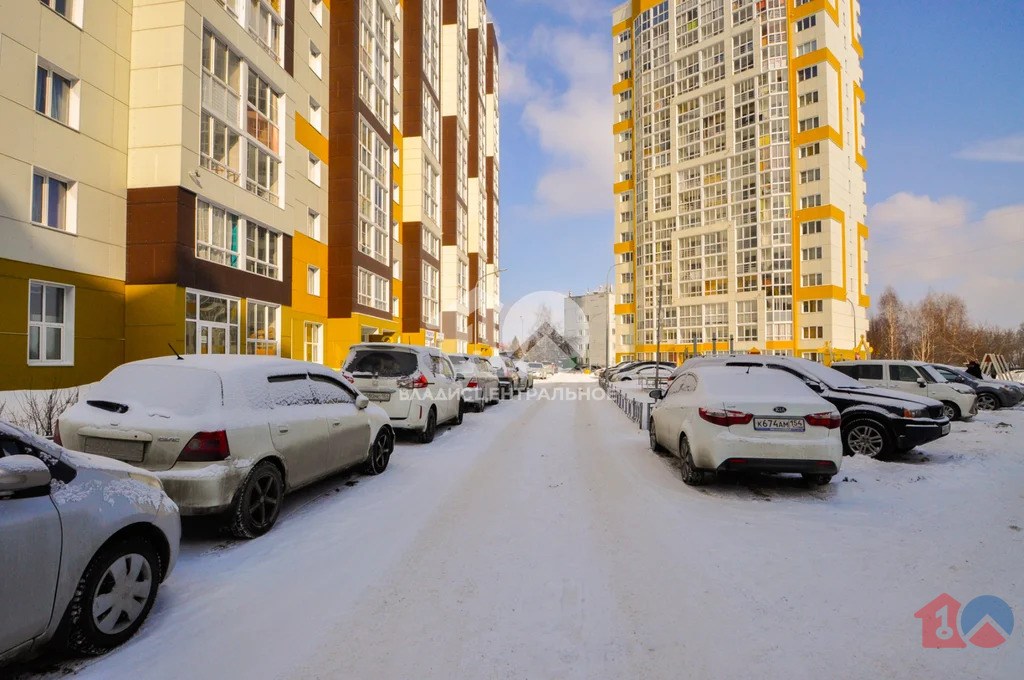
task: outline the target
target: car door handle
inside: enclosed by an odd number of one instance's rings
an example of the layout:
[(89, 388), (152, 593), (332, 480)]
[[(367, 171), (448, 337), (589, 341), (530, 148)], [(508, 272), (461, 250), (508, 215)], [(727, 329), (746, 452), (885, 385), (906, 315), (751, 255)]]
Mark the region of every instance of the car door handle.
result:
[(342, 425), (342, 421), (338, 420), (337, 421), (333, 421), (332, 420), (331, 425), (335, 427), (339, 427)]
[(277, 428), (277, 429), (280, 434), (284, 434), (289, 432), (289, 427), (281, 425), (280, 424)]

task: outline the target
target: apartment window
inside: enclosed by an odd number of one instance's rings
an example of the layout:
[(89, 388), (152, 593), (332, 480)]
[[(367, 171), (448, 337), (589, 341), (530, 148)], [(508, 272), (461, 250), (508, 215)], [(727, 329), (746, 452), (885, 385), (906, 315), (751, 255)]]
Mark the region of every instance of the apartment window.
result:
[(280, 6), (280, 0), (249, 0), (248, 31), (257, 41), (266, 50), (279, 62), (282, 54), (283, 20), (275, 9)]
[(28, 364), (73, 364), (74, 324), (74, 287), (45, 282), (29, 281), (28, 360)]
[(185, 354), (239, 354), (239, 303), (238, 299), (189, 290), (186, 291)]
[(424, 261), (422, 264), (422, 302), (423, 306), (422, 313), (422, 319), (423, 323), (436, 326), (439, 321), (439, 270)]
[(438, 259), (440, 256), (440, 240), (435, 234), (425, 227), (421, 225), (422, 235), (422, 249), (433, 257)]
[(807, 4), (813, 0), (795, 0), (794, 2), (794, 6), (797, 7)]
[(810, 28), (816, 26), (816, 16), (817, 15), (813, 14), (809, 16), (797, 21), (796, 24), (796, 31), (799, 32)]
[(822, 222), (818, 219), (813, 221), (805, 222), (801, 224), (801, 231), (802, 235), (808, 235), (817, 234), (822, 232)]
[(798, 45), (796, 55), (798, 57), (817, 51), (817, 40), (811, 40), (809, 41), (805, 42)]
[(624, 325), (633, 325), (635, 322), (635, 315), (631, 313), (629, 314), (625, 314), (621, 315), (621, 323)]
[(265, 227), (249, 222), (247, 226), (247, 238), (246, 271), (274, 279), (279, 279), (280, 269), (279, 255), (281, 235)]
[(225, 43), (206, 30), (203, 37), (202, 58), (202, 112), (200, 122), (200, 165), (213, 173), (226, 178), (234, 184), (241, 180), (241, 138), (239, 132), (241, 98), (239, 92), (241, 81), (241, 59)]
[(816, 142), (815, 143), (799, 147), (799, 157), (804, 158), (820, 154), (820, 143)]
[(802, 275), (801, 280), (802, 287), (811, 287), (823, 285), (823, 277), (822, 273), (816, 273), (814, 274), (806, 274)]
[(323, 359), (322, 341), (323, 335), (323, 327), (321, 323), (305, 322), (304, 327), (304, 360), (310, 362), (323, 364)]
[(737, 340), (751, 342), (758, 340), (758, 300), (745, 300), (737, 302)]
[(280, 97), (263, 78), (250, 70), (248, 75), (247, 120), (247, 131), (250, 136), (275, 153), (279, 153), (279, 101)]
[(364, 269), (358, 268), (358, 304), (382, 311), (390, 312), (391, 295), (390, 288), (390, 281)]
[(309, 68), (316, 74), (318, 78), (322, 78), (322, 54), (319, 48), (314, 43), (310, 42), (309, 49)]
[(36, 102), (35, 107), (38, 112), (66, 125), (71, 126), (77, 125), (77, 115), (73, 116), (72, 105), (74, 81), (41, 64), (37, 69), (36, 94)]
[(810, 248), (806, 248), (802, 249), (802, 260), (805, 261), (818, 260), (822, 259), (822, 247), (814, 247)]
[(321, 293), (321, 272), (320, 268), (313, 265), (307, 265), (307, 294), (320, 297)]
[(823, 300), (807, 300), (802, 302), (802, 311), (804, 314), (817, 313), (822, 313), (824, 308)]
[(322, 132), (322, 107), (316, 100), (310, 97), (309, 102), (309, 122), (316, 130)]
[(52, 176), (39, 170), (35, 170), (32, 177), (31, 218), (33, 223), (62, 231), (75, 232), (75, 215), (74, 211), (75, 183)]
[(807, 327), (803, 327), (802, 331), (803, 339), (822, 339), (824, 336), (822, 326), (809, 326)]
[(365, 120), (359, 119), (359, 154), (358, 185), (359, 223), (358, 243), (360, 252), (386, 264), (390, 263), (389, 248), (391, 220), (390, 215), (390, 188), (392, 183), (390, 173), (390, 149)]
[(322, 163), (315, 155), (309, 154), (308, 159), (307, 176), (309, 180), (317, 186), (321, 186), (321, 173)]
[(801, 210), (805, 209), (822, 206), (822, 198), (820, 194), (815, 194), (813, 195), (805, 196), (801, 198), (800, 204)]
[(621, 43), (629, 41), (630, 37), (630, 32), (627, 30), (622, 32), (618, 36), (618, 42)]
[(628, 61), (631, 59), (631, 50), (626, 50), (618, 54), (618, 62), (620, 63)]
[(79, 25), (81, 21), (80, 16), (75, 16), (77, 7), (76, 6), (80, 0), (40, 0), (41, 4), (48, 7), (54, 11)]
[(799, 96), (798, 101), (798, 107), (803, 107), (819, 102), (819, 94), (817, 90), (815, 90)]
[(250, 300), (247, 304), (246, 323), (246, 353), (251, 355), (274, 356), (280, 356), (280, 348), (277, 331), (280, 317), (280, 306), (268, 303), (259, 302)]
[(323, 25), (323, 0), (310, 0), (310, 11), (318, 24)]
[(467, 263), (460, 261), (457, 264), (457, 282), (458, 303), (463, 306), (468, 306), (468, 289), (469, 269)]
[(821, 168), (814, 168), (806, 171), (801, 171), (799, 177), (799, 182), (803, 184), (814, 181), (819, 181), (821, 178)]
[(440, 177), (439, 174), (428, 160), (424, 157), (424, 204), (423, 209), (425, 215), (435, 222), (438, 222), (438, 185)]
[(814, 65), (801, 69), (797, 70), (798, 81), (801, 82), (808, 80), (817, 76), (818, 74), (818, 65)]
[(250, 143), (248, 147), (247, 164), (247, 190), (264, 199), (274, 204), (279, 204), (278, 186), (280, 169), (280, 162), (268, 152)]
[(307, 235), (316, 240), (321, 240), (321, 214), (311, 209), (308, 211), (307, 222)]
[(799, 121), (798, 126), (799, 132), (806, 132), (820, 127), (820, 120), (818, 116), (813, 116)]
[(211, 205), (199, 199), (196, 208), (196, 256), (220, 264), (236, 268), (240, 266), (240, 217), (220, 207)]

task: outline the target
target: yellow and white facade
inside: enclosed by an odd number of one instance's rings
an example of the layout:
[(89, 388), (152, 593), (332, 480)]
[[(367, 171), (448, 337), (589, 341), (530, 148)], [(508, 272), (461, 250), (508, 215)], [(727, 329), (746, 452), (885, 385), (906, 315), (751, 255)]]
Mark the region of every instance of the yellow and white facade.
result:
[(659, 297), (661, 305), (661, 351), (678, 360), (694, 352), (729, 349), (765, 351), (828, 360), (864, 352), (867, 327), (867, 273), (863, 93), (857, 0), (634, 0), (615, 9), (613, 17), (616, 218), (614, 244), (615, 270), (614, 344), (617, 358), (651, 358), (656, 350)]

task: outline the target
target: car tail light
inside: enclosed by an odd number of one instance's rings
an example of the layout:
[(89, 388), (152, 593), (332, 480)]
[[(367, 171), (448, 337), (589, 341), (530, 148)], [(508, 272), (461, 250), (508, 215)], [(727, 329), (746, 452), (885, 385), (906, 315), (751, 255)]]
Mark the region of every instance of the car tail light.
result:
[(402, 389), (423, 389), (428, 387), (429, 383), (425, 375), (421, 371), (413, 378), (407, 377), (398, 380), (398, 387)]
[(734, 425), (744, 425), (750, 423), (753, 417), (753, 414), (730, 410), (718, 409), (710, 409), (700, 408), (699, 413), (701, 418), (714, 424), (726, 427)]
[(195, 434), (182, 450), (178, 458), (178, 462), (209, 462), (225, 460), (229, 457), (230, 453), (225, 430), (214, 432), (202, 432)]
[(478, 387), (478, 381), (475, 379), (471, 379), (467, 384), (467, 388), (474, 388)]
[(341, 373), (343, 377), (347, 380), (352, 384), (355, 384), (355, 378), (349, 373), (342, 371)]
[(804, 417), (808, 425), (815, 426), (825, 427), (829, 429), (838, 429), (841, 425), (841, 417), (838, 413), (828, 412), (813, 414)]
[(57, 445), (62, 446), (62, 442), (60, 432), (59, 422), (57, 422), (54, 427), (54, 435), (53, 440)]

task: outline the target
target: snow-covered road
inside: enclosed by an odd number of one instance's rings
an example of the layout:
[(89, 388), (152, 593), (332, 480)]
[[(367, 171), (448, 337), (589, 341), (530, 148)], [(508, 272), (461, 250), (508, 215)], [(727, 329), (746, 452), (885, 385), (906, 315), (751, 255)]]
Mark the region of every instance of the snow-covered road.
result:
[[(163, 678), (527, 679), (654, 678), (1020, 678), (1024, 666), (1024, 411), (1002, 412), (954, 426), (954, 434), (894, 462), (846, 459), (842, 473), (826, 488), (809, 490), (796, 477), (727, 482), (697, 490), (684, 486), (672, 463), (649, 452), (645, 436), (608, 401), (547, 399), (536, 396), (474, 414), (429, 445), (400, 444), (384, 476), (334, 479), (291, 497), (282, 520), (269, 536), (250, 542), (228, 542), (211, 535), (202, 525), (187, 527), (182, 558), (139, 636), (102, 659), (50, 667), (53, 676), (72, 670), (82, 679)], [(1018, 624), (1010, 641), (996, 649), (923, 650), (917, 610), (945, 591), (964, 603), (979, 595), (999, 595), (1015, 609)], [(547, 382), (538, 389), (587, 389), (591, 384)]]

